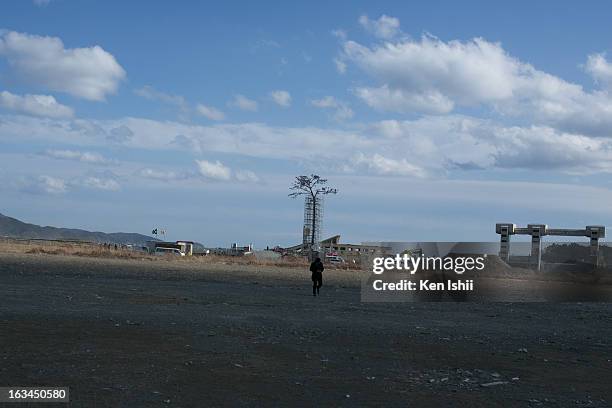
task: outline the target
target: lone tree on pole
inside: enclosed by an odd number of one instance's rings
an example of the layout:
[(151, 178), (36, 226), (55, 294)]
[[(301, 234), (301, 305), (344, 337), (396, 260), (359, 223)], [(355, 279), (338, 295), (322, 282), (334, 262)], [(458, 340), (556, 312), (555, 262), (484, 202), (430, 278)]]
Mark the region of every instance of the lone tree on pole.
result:
[[(301, 196), (305, 196), (304, 233), (303, 245), (310, 247), (311, 252), (314, 252), (317, 241), (317, 237), (319, 233), (319, 229), (321, 214), (321, 209), (323, 196), (337, 193), (337, 188), (332, 188), (327, 186), (327, 179), (324, 179), (317, 175), (313, 174), (309, 176), (297, 176), (290, 188), (291, 192), (288, 197), (294, 198)], [(307, 237), (306, 233), (308, 228), (310, 232)]]

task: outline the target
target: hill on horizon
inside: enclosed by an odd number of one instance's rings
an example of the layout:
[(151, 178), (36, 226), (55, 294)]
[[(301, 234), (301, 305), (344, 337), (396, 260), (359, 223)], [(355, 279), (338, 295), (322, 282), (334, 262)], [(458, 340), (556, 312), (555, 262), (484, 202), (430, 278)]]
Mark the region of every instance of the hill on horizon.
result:
[(141, 234), (120, 232), (115, 233), (93, 232), (80, 229), (62, 228), (47, 226), (41, 226), (24, 222), (14, 218), (6, 216), (0, 213), (0, 237), (5, 237), (27, 239), (75, 240), (103, 243), (144, 245), (149, 241), (158, 239)]

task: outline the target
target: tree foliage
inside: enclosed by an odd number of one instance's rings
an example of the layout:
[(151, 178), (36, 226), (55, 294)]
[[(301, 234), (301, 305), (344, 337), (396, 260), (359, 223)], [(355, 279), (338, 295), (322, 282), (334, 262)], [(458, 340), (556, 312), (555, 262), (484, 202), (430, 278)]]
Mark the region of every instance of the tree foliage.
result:
[(314, 200), (319, 195), (336, 194), (338, 189), (329, 187), (326, 185), (328, 180), (324, 179), (317, 175), (312, 174), (309, 176), (297, 176), (290, 187), (291, 192), (288, 196), (293, 198), (304, 195), (310, 195)]

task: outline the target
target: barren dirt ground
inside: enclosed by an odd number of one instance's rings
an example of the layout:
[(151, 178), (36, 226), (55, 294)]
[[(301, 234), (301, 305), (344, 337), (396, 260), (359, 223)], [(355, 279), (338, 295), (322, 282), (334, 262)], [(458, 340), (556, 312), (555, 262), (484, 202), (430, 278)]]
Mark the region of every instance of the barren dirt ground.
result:
[(603, 303), (395, 303), (381, 304), (361, 303), (359, 281), (355, 272), (326, 271), (321, 296), (313, 299), (306, 270), (224, 265), (208, 265), (184, 261), (116, 260), (42, 255), (0, 254), (0, 386), (70, 386), (73, 407), (210, 406), (533, 406), (612, 406), (612, 304)]

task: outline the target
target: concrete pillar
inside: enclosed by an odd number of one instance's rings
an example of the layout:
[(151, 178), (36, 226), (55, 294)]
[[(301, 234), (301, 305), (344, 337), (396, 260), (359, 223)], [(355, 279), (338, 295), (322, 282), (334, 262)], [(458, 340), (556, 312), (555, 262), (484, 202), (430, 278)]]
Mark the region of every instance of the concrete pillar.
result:
[(595, 268), (599, 266), (599, 249), (598, 238), (591, 237), (590, 240), (590, 257)]
[(599, 250), (599, 239), (605, 237), (605, 226), (587, 226), (586, 229), (587, 235), (590, 239), (590, 260), (594, 267), (598, 267), (600, 263)]
[(528, 228), (532, 238), (531, 252), (530, 257), (530, 261), (531, 267), (540, 272), (541, 266), (541, 237), (546, 235), (546, 225), (537, 225), (529, 224)]
[(541, 266), (541, 240), (539, 232), (535, 232), (532, 236), (532, 241), (530, 259), (530, 264), (535, 270), (539, 271)]
[(514, 234), (515, 225), (513, 224), (499, 223), (501, 224), (496, 224), (496, 233), (500, 235), (500, 244), (499, 257), (507, 263), (509, 263), (510, 259), (510, 245), (511, 235)]
[(507, 263), (509, 262), (510, 252), (510, 235), (507, 227), (503, 227), (501, 231), (500, 246), (500, 250), (499, 254), (500, 258), (506, 262)]

